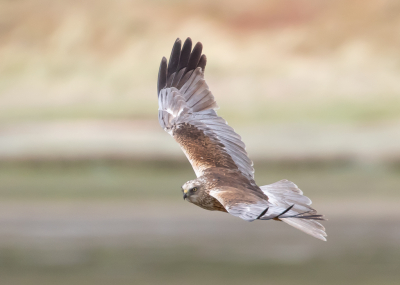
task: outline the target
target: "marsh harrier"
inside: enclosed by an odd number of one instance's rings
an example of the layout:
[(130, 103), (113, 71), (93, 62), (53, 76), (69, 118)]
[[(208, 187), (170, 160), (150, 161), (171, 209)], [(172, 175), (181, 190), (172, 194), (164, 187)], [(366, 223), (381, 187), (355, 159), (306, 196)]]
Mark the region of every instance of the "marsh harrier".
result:
[(311, 206), (311, 201), (292, 181), (282, 180), (272, 184), (258, 187), (255, 182), (253, 164), (248, 156), (241, 138), (216, 112), (218, 106), (204, 78), (204, 72), (206, 65), (206, 57), (202, 52), (202, 44), (197, 42), (192, 51), (192, 42), (189, 37), (182, 46), (180, 38), (175, 41), (168, 64), (164, 56), (159, 69), (158, 84), (159, 122), (163, 129), (167, 132), (177, 141), (190, 162), (198, 178), (187, 182), (182, 186), (183, 198), (192, 203), (207, 210), (227, 212), (248, 221), (261, 220), (275, 220), (282, 221), (310, 235), (322, 240), (326, 240), (325, 228), (317, 221), (325, 220), (323, 215), (318, 214)]

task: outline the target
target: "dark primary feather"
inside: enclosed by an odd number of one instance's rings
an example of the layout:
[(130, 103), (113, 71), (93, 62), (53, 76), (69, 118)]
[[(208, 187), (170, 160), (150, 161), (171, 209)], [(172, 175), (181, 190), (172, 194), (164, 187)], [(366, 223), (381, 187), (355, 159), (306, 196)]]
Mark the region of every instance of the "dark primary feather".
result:
[(206, 57), (202, 52), (202, 45), (199, 41), (192, 50), (192, 40), (189, 38), (186, 39), (182, 48), (182, 41), (178, 38), (174, 43), (168, 63), (168, 65), (166, 64), (166, 60), (161, 62), (158, 80), (158, 94), (163, 88), (170, 87), (175, 87), (179, 89), (185, 84), (190, 77), (193, 71), (199, 66), (204, 71), (207, 62)]
[(183, 68), (186, 67), (190, 57), (192, 47), (192, 43), (191, 38), (187, 38), (184, 43), (180, 56), (180, 58), (178, 67), (177, 71), (179, 71)]
[(191, 54), (188, 62), (184, 72), (179, 82), (177, 83), (176, 88), (180, 89), (187, 81), (190, 77), (194, 70), (195, 69), (196, 69), (200, 59), (202, 50), (202, 45), (199, 41), (195, 46)]
[(167, 61), (165, 57), (163, 57), (161, 61), (160, 68), (159, 67), (158, 82), (157, 86), (158, 92), (158, 96), (160, 92), (165, 86), (167, 81)]
[(203, 71), (204, 72), (207, 61), (206, 55), (203, 54), (200, 59), (198, 64), (198, 68), (199, 66)]
[(171, 53), (169, 61), (168, 66), (167, 78), (169, 78), (177, 69), (179, 62), (181, 50), (181, 40), (178, 38), (175, 42), (172, 50)]
[(193, 49), (193, 50), (190, 56), (187, 66), (187, 72), (195, 69), (198, 65), (200, 58), (202, 54), (202, 49), (203, 47), (201, 43), (199, 42), (198, 42)]

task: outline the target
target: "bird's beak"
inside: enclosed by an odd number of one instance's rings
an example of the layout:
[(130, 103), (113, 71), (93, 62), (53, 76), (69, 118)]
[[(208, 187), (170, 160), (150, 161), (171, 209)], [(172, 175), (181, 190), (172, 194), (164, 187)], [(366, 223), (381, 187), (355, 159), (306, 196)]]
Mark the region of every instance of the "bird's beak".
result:
[(185, 190), (183, 191), (184, 195), (183, 193), (183, 199), (185, 200), (187, 197), (187, 192), (189, 191)]

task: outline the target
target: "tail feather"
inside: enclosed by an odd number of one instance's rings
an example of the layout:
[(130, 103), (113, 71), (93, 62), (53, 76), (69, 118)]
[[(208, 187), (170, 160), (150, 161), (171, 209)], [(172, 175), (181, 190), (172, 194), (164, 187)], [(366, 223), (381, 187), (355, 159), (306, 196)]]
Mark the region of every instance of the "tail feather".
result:
[(316, 238), (326, 241), (326, 237), (325, 228), (316, 220), (326, 220), (324, 216), (317, 213), (317, 211), (310, 206), (312, 202), (308, 197), (304, 196), (302, 191), (293, 182), (286, 180), (282, 180), (269, 185), (261, 186), (261, 189), (268, 197), (271, 204), (281, 207), (289, 207), (293, 205), (290, 211), (298, 213), (289, 217), (281, 217), (278, 219)]
[(326, 237), (327, 235), (325, 231), (325, 228), (320, 223), (315, 220), (310, 219), (288, 218), (283, 218), (282, 221), (306, 233), (312, 236), (321, 240), (326, 241)]

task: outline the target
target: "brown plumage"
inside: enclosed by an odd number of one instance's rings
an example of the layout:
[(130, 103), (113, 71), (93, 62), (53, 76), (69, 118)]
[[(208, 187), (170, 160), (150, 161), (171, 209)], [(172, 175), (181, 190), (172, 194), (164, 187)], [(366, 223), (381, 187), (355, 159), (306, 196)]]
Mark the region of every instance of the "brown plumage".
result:
[(187, 156), (192, 163), (193, 167), (199, 171), (203, 171), (209, 168), (216, 167), (222, 167), (232, 169), (238, 169), (231, 157), (223, 150), (224, 145), (221, 143), (214, 143), (210, 137), (206, 136), (204, 132), (193, 125), (186, 123), (173, 130), (173, 136), (180, 145)]
[(247, 221), (272, 219), (281, 220), (321, 240), (326, 240), (325, 228), (317, 221), (325, 219), (310, 207), (311, 202), (294, 183), (284, 180), (268, 185), (259, 187), (255, 184), (253, 164), (247, 155), (244, 144), (239, 135), (214, 111), (219, 108), (204, 79), (204, 71), (206, 64), (206, 57), (202, 53), (202, 44), (198, 42), (192, 50), (192, 40), (187, 38), (182, 48), (180, 38), (175, 41), (168, 64), (166, 58), (162, 59), (159, 71), (158, 82), (159, 118), (160, 125), (178, 142), (191, 164), (198, 178), (187, 182), (182, 187), (185, 199), (194, 204), (207, 210), (228, 212)]

